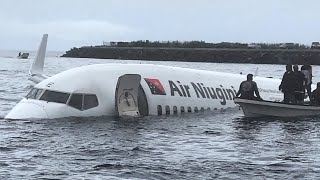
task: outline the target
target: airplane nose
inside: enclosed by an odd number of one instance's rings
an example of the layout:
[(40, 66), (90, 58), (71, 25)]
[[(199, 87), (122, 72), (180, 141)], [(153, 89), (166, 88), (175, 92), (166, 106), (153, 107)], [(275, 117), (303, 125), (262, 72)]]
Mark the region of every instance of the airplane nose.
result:
[(37, 104), (28, 102), (19, 102), (5, 117), (5, 119), (44, 119), (48, 118), (48, 114), (47, 113), (43, 107)]

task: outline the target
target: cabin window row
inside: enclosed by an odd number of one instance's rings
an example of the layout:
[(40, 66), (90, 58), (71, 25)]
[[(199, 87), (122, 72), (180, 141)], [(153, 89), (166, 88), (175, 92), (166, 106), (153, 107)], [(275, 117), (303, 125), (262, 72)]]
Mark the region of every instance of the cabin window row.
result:
[(72, 94), (67, 93), (40, 89), (34, 88), (27, 94), (26, 98), (29, 99), (36, 99), (51, 102), (66, 104), (76, 109), (81, 110), (81, 111), (90, 109), (98, 106), (99, 104), (97, 97), (95, 94), (82, 94), (78, 93)]
[[(169, 115), (171, 114), (171, 110), (169, 105), (165, 106), (164, 112), (161, 105), (158, 105), (157, 107), (157, 111), (158, 115), (164, 115), (162, 114)], [(190, 113), (192, 112), (192, 108), (190, 106), (186, 108), (183, 106), (181, 106), (180, 109), (180, 113), (182, 114), (186, 112)], [(199, 112), (204, 112), (205, 110), (204, 106), (203, 108), (202, 106), (199, 111), (198, 107), (194, 107), (194, 108), (193, 112), (197, 113), (197, 112), (201, 111)], [(178, 114), (178, 110), (177, 106), (173, 106), (172, 111), (173, 114)], [(207, 110), (212, 110), (209, 108), (207, 108)], [(214, 110), (217, 110), (217, 108), (214, 108)]]

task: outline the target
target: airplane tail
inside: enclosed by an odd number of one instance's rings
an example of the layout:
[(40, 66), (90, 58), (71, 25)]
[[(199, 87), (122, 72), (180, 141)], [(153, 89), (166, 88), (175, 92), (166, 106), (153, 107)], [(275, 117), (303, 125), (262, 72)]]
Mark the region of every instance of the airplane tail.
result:
[(32, 77), (29, 77), (29, 80), (34, 81), (32, 82), (38, 83), (47, 78), (48, 77), (43, 74), (44, 61), (45, 59), (46, 50), (48, 35), (49, 34), (44, 34), (43, 36), (39, 47), (35, 58), (29, 70), (29, 75)]

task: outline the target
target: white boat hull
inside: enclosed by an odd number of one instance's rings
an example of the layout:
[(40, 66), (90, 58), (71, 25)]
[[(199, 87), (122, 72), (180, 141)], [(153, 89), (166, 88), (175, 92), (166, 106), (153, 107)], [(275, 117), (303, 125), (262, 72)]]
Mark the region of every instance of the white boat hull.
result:
[(245, 99), (235, 98), (234, 101), (236, 104), (240, 105), (242, 109), (245, 116), (248, 117), (256, 117), (267, 116), (286, 117), (307, 116), (311, 116), (320, 115), (320, 107), (313, 106), (307, 105), (298, 105), (279, 103), (281, 102), (261, 101), (249, 100)]

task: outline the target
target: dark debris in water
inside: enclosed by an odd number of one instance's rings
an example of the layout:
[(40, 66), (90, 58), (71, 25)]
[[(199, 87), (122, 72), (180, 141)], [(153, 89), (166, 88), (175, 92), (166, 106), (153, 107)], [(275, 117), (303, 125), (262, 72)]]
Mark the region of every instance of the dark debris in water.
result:
[(4, 162), (0, 162), (0, 167), (6, 167), (10, 165)]
[(213, 130), (207, 130), (203, 132), (205, 133), (203, 134), (210, 135), (221, 135), (221, 132)]
[(13, 148), (5, 147), (0, 147), (0, 152), (3, 151), (1, 152), (6, 152), (14, 150)]
[(118, 170), (123, 168), (123, 167), (120, 163), (114, 164), (107, 163), (105, 164), (97, 165), (93, 167), (93, 168), (97, 170), (106, 169), (118, 169)]
[(141, 149), (137, 146), (133, 148), (132, 151), (139, 151)]

